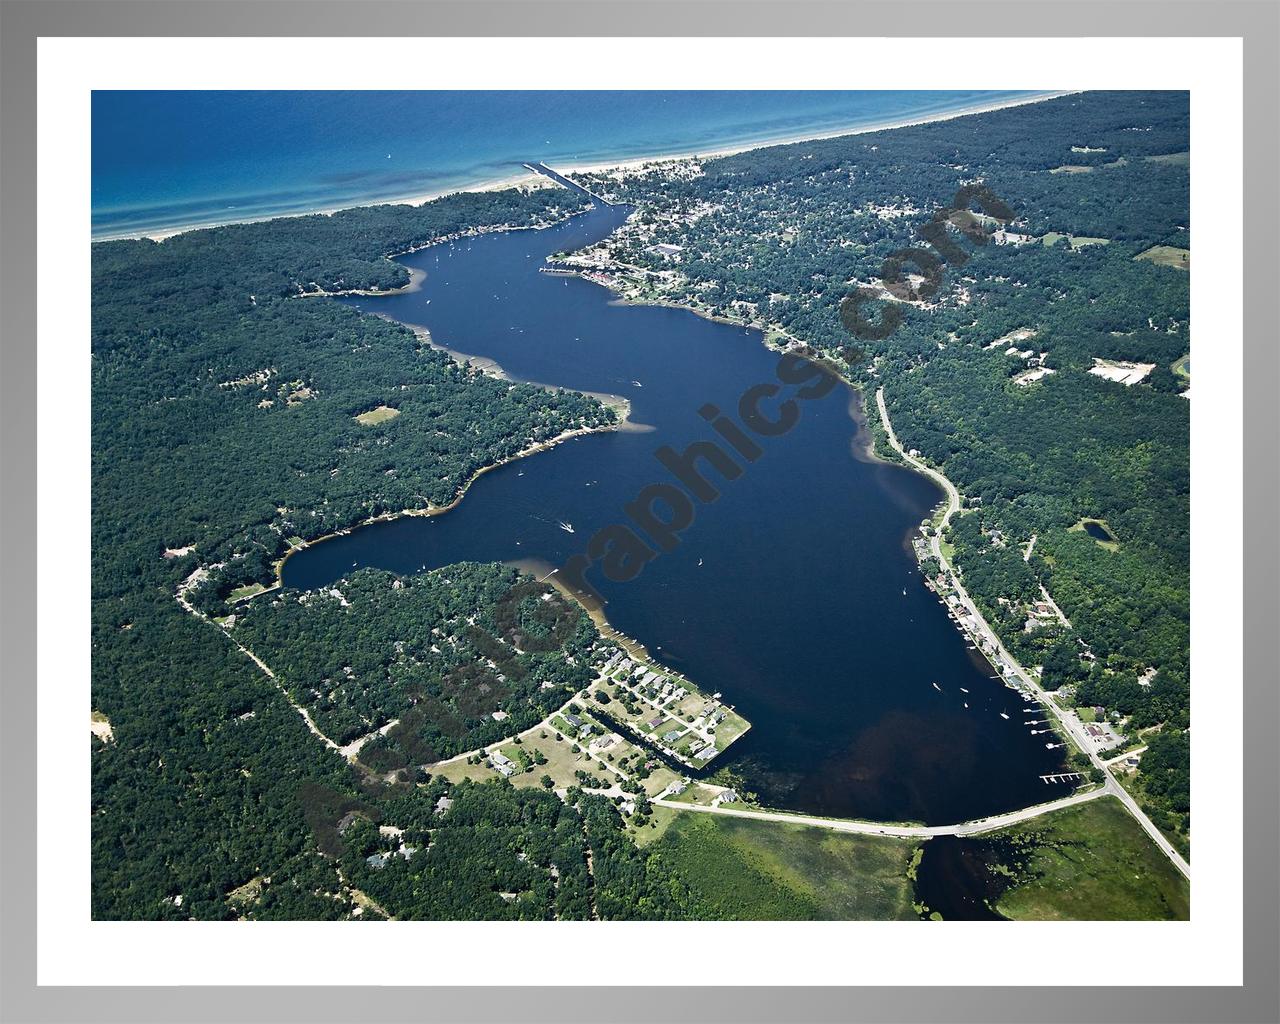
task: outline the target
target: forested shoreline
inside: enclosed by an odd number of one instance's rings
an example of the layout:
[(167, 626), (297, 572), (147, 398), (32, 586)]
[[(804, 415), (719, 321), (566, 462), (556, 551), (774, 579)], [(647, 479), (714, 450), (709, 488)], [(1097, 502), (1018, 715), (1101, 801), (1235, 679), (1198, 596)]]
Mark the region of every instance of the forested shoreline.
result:
[[(724, 895), (697, 889), (693, 840), (637, 847), (608, 798), (424, 778), (417, 766), (517, 733), (582, 686), (594, 630), (585, 616), (500, 566), (453, 566), (414, 578), (357, 572), (328, 594), (281, 591), (236, 601), (274, 577), (274, 565), (290, 548), (383, 514), (448, 505), (476, 472), (569, 430), (607, 428), (616, 416), (592, 397), (493, 379), (459, 366), (402, 327), (308, 294), (405, 287), (409, 274), (387, 256), (478, 231), (546, 226), (585, 208), (579, 193), (551, 188), (451, 196), (419, 207), (377, 207), (93, 246), (92, 588), (93, 709), (110, 721), (111, 739), (92, 738), (94, 918), (688, 918), (724, 914)], [(1189, 404), (1173, 365), (1190, 351), (1187, 269), (1137, 258), (1159, 244), (1189, 251), (1186, 95), (1092, 93), (908, 128), (752, 151), (700, 164), (697, 172), (586, 179), (589, 188), (637, 205), (636, 216), (604, 246), (644, 300), (668, 301), (765, 327), (774, 343), (811, 345), (863, 388), (883, 386), (899, 436), (955, 481), (968, 500), (949, 537), (967, 588), (1018, 657), (1137, 730), (1154, 728), (1136, 785), (1162, 828), (1189, 835)], [(907, 296), (900, 329), (852, 349), (839, 307), (851, 287), (877, 284), (885, 254), (905, 246), (962, 183), (981, 179), (1015, 208), (1011, 239), (975, 247), (934, 299)], [(279, 683), (340, 744), (397, 721), (350, 763), (318, 740), (268, 677), (220, 633), (229, 628), (278, 672)], [(1141, 382), (1128, 387), (1090, 372), (1098, 359), (1156, 364)], [(1070, 627), (1029, 614), (1043, 585), (1068, 615)], [(1113, 542), (1101, 543), (1079, 528), (1086, 519), (1105, 523)], [(1020, 383), (1033, 364), (1052, 373)], [(207, 620), (185, 613), (178, 592)]]
[[(638, 213), (621, 232), (576, 258), (605, 274), (630, 301), (674, 303), (763, 329), (773, 345), (816, 349), (868, 393), (882, 386), (900, 438), (954, 481), (967, 500), (948, 537), (967, 588), (1012, 652), (1027, 665), (1043, 666), (1045, 684), (1084, 706), (1099, 706), (1162, 753), (1145, 764), (1137, 784), (1155, 820), (1184, 844), (1189, 831), (1189, 400), (1189, 375), (1173, 370), (1189, 352), (1189, 113), (1186, 93), (1084, 93), (920, 126), (762, 149), (718, 159), (652, 166), (628, 176), (597, 175), (584, 182), (607, 197), (636, 204)], [(944, 222), (941, 251), (963, 253), (934, 268), (906, 261), (899, 283), (885, 281), (886, 256), (911, 248), (932, 255), (930, 223), (967, 186), (969, 207)], [(858, 311), (873, 327), (890, 311), (901, 321), (881, 336), (851, 334), (845, 299), (861, 289), (867, 296)], [(1146, 373), (1132, 386), (1099, 376), (1099, 368), (1133, 366)], [(1044, 586), (1071, 626), (1037, 610)], [(1112, 540), (1101, 544), (1081, 529), (1086, 520), (1105, 523)], [(1013, 211), (1005, 222), (991, 215), (992, 197)]]
[[(573, 393), (502, 381), (460, 367), (403, 328), (332, 302), (302, 297), (307, 292), (401, 287), (408, 273), (387, 255), (471, 232), (551, 224), (583, 208), (575, 194), (559, 188), (452, 196), (420, 207), (384, 207), (191, 232), (163, 241), (108, 242), (92, 247), (93, 710), (110, 722), (112, 739), (93, 738), (93, 911), (97, 918), (221, 917), (255, 913), (227, 895), (259, 875), (272, 876), (270, 915), (288, 917), (348, 916), (356, 906), (334, 860), (316, 856), (315, 786), (349, 800), (378, 801), (395, 792), (320, 744), (272, 683), (215, 628), (183, 611), (174, 595), (181, 585), (194, 606), (221, 617), (235, 610), (223, 602), (237, 586), (273, 579), (272, 564), (294, 544), (354, 525), (373, 514), (448, 504), (476, 471), (570, 430), (607, 426), (616, 416), (596, 401)], [(385, 405), (400, 415), (368, 426), (355, 417)]]

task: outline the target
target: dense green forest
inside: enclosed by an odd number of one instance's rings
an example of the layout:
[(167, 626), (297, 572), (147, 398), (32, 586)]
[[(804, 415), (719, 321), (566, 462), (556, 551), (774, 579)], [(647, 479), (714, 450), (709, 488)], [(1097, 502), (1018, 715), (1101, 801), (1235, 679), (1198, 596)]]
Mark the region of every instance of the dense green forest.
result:
[(368, 569), (355, 571), (328, 591), (271, 593), (240, 605), (234, 621), (223, 626), (266, 662), (324, 733), (341, 746), (395, 721), (393, 728), (362, 746), (359, 760), (380, 772), (426, 764), (486, 745), (533, 726), (594, 678), (587, 656), (597, 634), (586, 613), (551, 588), (499, 565), (459, 564), (443, 570), (403, 577)]
[[(847, 364), (850, 380), (869, 391), (883, 387), (896, 433), (955, 482), (967, 501), (949, 536), (967, 588), (1013, 652), (1028, 665), (1043, 665), (1047, 687), (1076, 686), (1076, 699), (1120, 713), (1131, 731), (1165, 723), (1170, 735), (1187, 728), (1189, 701), (1189, 421), (1188, 380), (1171, 369), (1189, 350), (1189, 264), (1135, 258), (1157, 244), (1189, 251), (1189, 101), (1186, 93), (1085, 93), (921, 126), (775, 147), (618, 178), (587, 178), (588, 187), (637, 205), (637, 214), (622, 231), (590, 251), (635, 301), (678, 301), (707, 313), (758, 325), (778, 344), (803, 343)], [(1164, 826), (1184, 839), (1190, 824), (1186, 801), (1158, 782), (1139, 789)], [(860, 288), (875, 298), (857, 308), (870, 325), (901, 322), (881, 336), (851, 336), (846, 298)], [(1144, 380), (1131, 386), (1090, 373), (1098, 361), (1154, 364)], [(1044, 585), (1071, 626), (1028, 617)], [(905, 248), (937, 257), (932, 265), (904, 260), (895, 282), (885, 257)], [(935, 220), (964, 186), (988, 188), (962, 212)], [(1078, 527), (1086, 519), (1105, 522), (1113, 541), (1100, 544)], [(652, 247), (659, 242), (683, 247), (677, 257)]]
[[(311, 539), (381, 512), (446, 504), (476, 470), (573, 427), (607, 425), (613, 414), (589, 398), (475, 375), (421, 344), (412, 332), (334, 303), (299, 297), (303, 291), (390, 287), (406, 283), (405, 269), (385, 256), (468, 230), (548, 224), (581, 208), (575, 195), (559, 188), (453, 196), (418, 208), (384, 207), (192, 232), (160, 242), (132, 241), (94, 244), (92, 350), (93, 708), (109, 720), (113, 738), (93, 742), (93, 912), (98, 918), (222, 917), (240, 912), (228, 894), (263, 874), (273, 882), (255, 914), (293, 918), (341, 916), (354, 908), (334, 861), (315, 854), (319, 827), (303, 796), (316, 788), (368, 801), (365, 776), (318, 742), (268, 679), (211, 626), (184, 612), (173, 597), (179, 583), (201, 568), (207, 581), (190, 592), (195, 605), (224, 613), (220, 598), (238, 583), (267, 580), (289, 537)], [(402, 414), (380, 425), (363, 426), (353, 417), (385, 403)]]
[[(718, 917), (741, 911), (699, 853), (695, 825), (642, 849), (629, 839), (615, 805), (601, 796), (429, 779), (417, 766), (519, 731), (582, 686), (593, 629), (579, 611), (499, 566), (456, 566), (411, 578), (361, 571), (326, 593), (271, 592), (228, 606), (235, 588), (268, 581), (287, 548), (387, 512), (447, 505), (476, 471), (570, 429), (608, 426), (615, 417), (593, 398), (485, 377), (457, 366), (406, 329), (308, 294), (405, 286), (408, 273), (386, 257), (465, 232), (546, 225), (582, 209), (582, 197), (559, 188), (452, 196), (420, 207), (380, 207), (92, 246), (93, 709), (110, 720), (111, 739), (93, 738), (93, 911), (95, 918)], [(904, 322), (887, 337), (857, 342), (870, 358), (849, 361), (852, 380), (884, 390), (899, 435), (954, 479), (968, 500), (949, 537), (969, 588), (1021, 658), (1044, 666), (1045, 680), (1123, 714), (1135, 727), (1158, 724), (1133, 787), (1167, 830), (1188, 832), (1188, 405), (1170, 365), (1189, 351), (1187, 270), (1134, 258), (1157, 243), (1189, 250), (1187, 105), (1185, 94), (1088, 94), (930, 125), (762, 150), (704, 163), (701, 175), (587, 182), (637, 204), (638, 214), (606, 246), (645, 278), (649, 294), (762, 325), (840, 358), (851, 340), (839, 310), (852, 286), (880, 281), (886, 254), (919, 243), (918, 228), (966, 182), (981, 179), (1014, 208), (1014, 241), (981, 245), (953, 232), (971, 258), (949, 269), (937, 296), (900, 303)], [(277, 687), (219, 631), (255, 650), (334, 742), (347, 743), (396, 720), (351, 763), (314, 737)], [(1089, 374), (1095, 358), (1157, 364), (1132, 388)], [(1046, 586), (1072, 624), (1024, 629), (1025, 607)], [(1027, 386), (1015, 382), (1029, 364), (993, 341), (1032, 330), (1015, 344), (1055, 373)], [(1114, 540), (1104, 545), (1075, 527), (1085, 518), (1105, 522)], [(222, 630), (184, 611), (173, 597), (180, 585), (196, 610), (222, 620)], [(677, 263), (648, 251), (658, 240), (685, 246)], [(780, 917), (815, 897), (778, 894)], [(356, 417), (384, 406), (399, 415), (365, 423)]]
[[(383, 254), (457, 232), (463, 225), (544, 224), (575, 206), (556, 189), (456, 196), (420, 207), (384, 207), (192, 232), (158, 243), (134, 240), (93, 246), (93, 454), (95, 585), (109, 592), (132, 587), (139, 565), (172, 550), (171, 569), (210, 572), (192, 600), (208, 609), (238, 585), (267, 580), (289, 537), (310, 540), (378, 514), (448, 504), (476, 471), (568, 430), (612, 423), (612, 411), (581, 395), (493, 379), (456, 365), (405, 328), (327, 301), (297, 298), (302, 283), (316, 279), (314, 264), (328, 250), (346, 269), (318, 275), (327, 288), (403, 285), (404, 266), (375, 256), (379, 239)], [(384, 405), (400, 414), (374, 426), (354, 417)], [(342, 263), (347, 251), (359, 254), (361, 263)]]
[(571, 791), (566, 800), (543, 790), (519, 789), (504, 780), (451, 785), (437, 778), (384, 801), (377, 810), (366, 805), (349, 808), (353, 818), (338, 838), (343, 875), (387, 915), (402, 919), (630, 919), (679, 919), (697, 909), (688, 889), (661, 858), (646, 855), (626, 836), (618, 810), (605, 798)]

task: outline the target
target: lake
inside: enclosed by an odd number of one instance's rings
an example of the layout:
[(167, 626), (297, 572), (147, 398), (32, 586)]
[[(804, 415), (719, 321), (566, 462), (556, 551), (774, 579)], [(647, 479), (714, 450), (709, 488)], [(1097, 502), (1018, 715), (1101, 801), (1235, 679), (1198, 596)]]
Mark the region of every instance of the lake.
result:
[[(1023, 724), (1023, 702), (966, 643), (922, 578), (910, 549), (910, 534), (942, 497), (934, 484), (911, 470), (869, 459), (854, 393), (842, 384), (824, 398), (798, 402), (800, 422), (783, 436), (758, 439), (762, 454), (731, 481), (706, 471), (720, 498), (701, 505), (673, 551), (661, 553), (628, 583), (589, 573), (611, 624), (747, 716), (754, 728), (713, 765), (729, 767), (766, 804), (823, 815), (945, 824), (1005, 811), (1066, 794), (1039, 777), (1059, 769), (1063, 758)], [(624, 508), (646, 485), (676, 481), (654, 452), (717, 438), (701, 411), (709, 402), (736, 418), (740, 396), (756, 385), (777, 381), (778, 355), (765, 349), (759, 332), (703, 319), (685, 310), (620, 304), (607, 290), (583, 279), (540, 273), (547, 255), (594, 243), (623, 222), (625, 207), (593, 210), (548, 230), (498, 233), (420, 250), (401, 261), (426, 275), (421, 288), (400, 295), (341, 299), (359, 309), (428, 328), (437, 344), (495, 360), (515, 378), (628, 397), (633, 422), (650, 428), (584, 436), (480, 476), (455, 510), (433, 518), (411, 517), (373, 524), (298, 552), (283, 565), (284, 586), (313, 589), (338, 579), (359, 565), (406, 573), (463, 561), (522, 561), (557, 566), (583, 551), (597, 529), (628, 520)]]
[(1083, 520), (1083, 529), (1085, 533), (1096, 540), (1111, 542), (1116, 540), (1109, 530), (1096, 520)]

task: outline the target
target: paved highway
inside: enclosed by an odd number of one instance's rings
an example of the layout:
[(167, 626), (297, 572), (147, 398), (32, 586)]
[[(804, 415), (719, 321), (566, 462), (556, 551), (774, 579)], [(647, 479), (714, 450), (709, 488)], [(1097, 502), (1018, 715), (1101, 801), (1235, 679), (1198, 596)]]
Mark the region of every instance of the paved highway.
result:
[(739, 808), (721, 804), (716, 806), (698, 805), (663, 798), (653, 799), (652, 804), (677, 810), (718, 814), (819, 827), (841, 832), (909, 838), (974, 835), (995, 830), (1107, 795), (1108, 789), (1101, 788), (1079, 793), (1050, 802), (990, 817), (953, 825), (933, 826), (914, 826), (808, 816), (787, 812)]
[(1063, 715), (1056, 703), (1033, 676), (1010, 654), (977, 608), (960, 581), (953, 567), (942, 552), (940, 539), (951, 519), (960, 510), (960, 495), (953, 483), (941, 473), (918, 458), (907, 453), (893, 430), (882, 389), (877, 389), (876, 398), (881, 420), (890, 443), (906, 462), (941, 485), (947, 496), (947, 507), (940, 525), (930, 538), (931, 551), (952, 578), (959, 602), (977, 623), (979, 634), (1013, 671), (1018, 679), (1054, 716), (1062, 728), (1105, 777), (1104, 791), (1117, 797), (1157, 845), (1189, 881), (1190, 875), (1189, 864), (1140, 808), (1135, 800), (1113, 776), (1107, 763), (1101, 759), (1079, 720), (1072, 716)]

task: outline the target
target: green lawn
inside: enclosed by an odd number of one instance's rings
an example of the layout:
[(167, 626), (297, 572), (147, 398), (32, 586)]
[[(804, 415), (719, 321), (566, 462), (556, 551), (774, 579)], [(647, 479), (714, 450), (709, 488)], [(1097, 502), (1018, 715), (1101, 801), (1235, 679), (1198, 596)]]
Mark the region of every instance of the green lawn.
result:
[(912, 884), (908, 874), (916, 845), (915, 841), (838, 833), (822, 828), (693, 812), (673, 812), (674, 816), (652, 848), (659, 852), (696, 894), (702, 917), (737, 920), (795, 920), (818, 919), (853, 920), (914, 919)]
[(726, 709), (726, 717), (715, 728), (714, 732), (717, 748), (722, 751), (751, 728), (749, 722), (735, 712)]
[(1005, 916), (1017, 920), (1187, 920), (1190, 914), (1189, 884), (1115, 798), (1105, 797), (1031, 821), (996, 835), (1019, 840), (1034, 840), (1035, 846), (1021, 878), (999, 898), (996, 909)]

